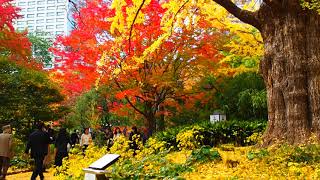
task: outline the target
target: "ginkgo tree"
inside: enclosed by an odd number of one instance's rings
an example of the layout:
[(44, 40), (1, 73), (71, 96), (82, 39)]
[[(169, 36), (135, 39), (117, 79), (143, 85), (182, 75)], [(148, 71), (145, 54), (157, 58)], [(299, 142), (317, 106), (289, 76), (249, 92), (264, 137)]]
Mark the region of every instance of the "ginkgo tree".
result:
[[(260, 72), (264, 79), (267, 88), (268, 108), (268, 117), (269, 123), (263, 139), (263, 145), (269, 145), (280, 140), (292, 144), (305, 143), (312, 132), (320, 136), (320, 98), (320, 82), (319, 64), (320, 55), (319, 44), (320, 40), (319, 35), (320, 16), (316, 11), (303, 9), (300, 0), (267, 0), (255, 1), (260, 6), (256, 9), (250, 10), (241, 5), (241, 1), (223, 0), (214, 0), (210, 1), (204, 1), (188, 2), (189, 4), (196, 3), (205, 3), (210, 4), (214, 2), (220, 5), (234, 16), (243, 22), (256, 28), (261, 34), (264, 46), (264, 56), (260, 63)], [(317, 1), (303, 1), (309, 4), (311, 9), (316, 9), (317, 5)], [(170, 0), (171, 4), (177, 3), (181, 7), (187, 5), (179, 0)], [(198, 8), (207, 6), (203, 5)]]
[(90, 1), (75, 16), (78, 28), (71, 32), (71, 36), (59, 38), (53, 51), (64, 59), (58, 63), (64, 64), (56, 72), (56, 78), (64, 77), (63, 81), (68, 88), (71, 81), (73, 90), (77, 81), (78, 90), (84, 87), (89, 89), (93, 85), (106, 85), (112, 88), (119, 103), (111, 104), (111, 110), (118, 110), (122, 108), (132, 108), (143, 117), (145, 126), (152, 131), (156, 129), (156, 117), (160, 114), (168, 114), (169, 112), (165, 110), (165, 106), (177, 106), (187, 104), (202, 96), (193, 96), (198, 93), (197, 84), (207, 73), (211, 73), (218, 67), (217, 63), (221, 57), (216, 49), (218, 37), (224, 35), (219, 29), (210, 27), (204, 18), (193, 9), (194, 13), (179, 22), (172, 21), (171, 25), (176, 23), (180, 25), (169, 29), (164, 29), (166, 23), (163, 18), (167, 9), (165, 5), (155, 0), (146, 1), (141, 7), (141, 1), (131, 1), (115, 1), (111, 3), (104, 1)]

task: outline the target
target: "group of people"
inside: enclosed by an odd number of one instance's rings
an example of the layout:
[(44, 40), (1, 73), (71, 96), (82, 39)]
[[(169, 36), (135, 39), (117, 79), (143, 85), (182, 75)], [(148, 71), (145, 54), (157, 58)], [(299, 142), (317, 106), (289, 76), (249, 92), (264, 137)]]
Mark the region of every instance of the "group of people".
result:
[[(40, 179), (44, 179), (43, 173), (45, 169), (44, 163), (50, 154), (50, 144), (54, 144), (55, 148), (55, 163), (54, 161), (55, 166), (61, 166), (63, 158), (68, 156), (69, 148), (73, 148), (76, 144), (80, 144), (80, 147), (85, 151), (89, 145), (93, 143), (93, 139), (91, 134), (89, 128), (85, 128), (82, 135), (80, 137), (79, 131), (75, 130), (70, 136), (65, 128), (60, 128), (58, 133), (56, 136), (53, 130), (47, 126), (42, 123), (37, 123), (37, 130), (31, 133), (28, 139), (25, 151), (26, 154), (30, 154), (34, 161), (34, 169), (31, 178), (33, 180), (40, 176)], [(10, 164), (10, 159), (13, 155), (12, 144), (12, 130), (10, 124), (2, 127), (3, 133), (0, 134), (0, 180), (5, 179), (6, 174)], [(136, 126), (131, 127), (132, 131), (127, 135), (127, 129), (126, 127), (121, 131), (120, 127), (115, 127), (112, 132), (110, 125), (104, 129), (104, 133), (107, 147), (109, 148), (113, 145), (114, 140), (122, 135), (128, 137), (131, 142), (130, 147), (133, 149), (137, 150), (138, 146), (136, 143), (134, 138), (137, 137), (143, 142), (145, 142), (148, 136), (148, 132), (145, 131), (139, 132)]]
[[(44, 179), (43, 173), (45, 169), (44, 165), (45, 159), (49, 153), (50, 150), (49, 145), (54, 143), (55, 147), (55, 166), (62, 166), (62, 159), (68, 155), (67, 145), (71, 142), (65, 128), (60, 128), (58, 135), (54, 138), (53, 130), (49, 128), (42, 123), (37, 123), (37, 130), (31, 133), (28, 139), (26, 146), (25, 153), (30, 154), (34, 161), (34, 169), (30, 180), (35, 180), (39, 175), (41, 180)], [(10, 125), (2, 126), (2, 131), (3, 131), (0, 135), (0, 180), (5, 179), (10, 164), (10, 160), (13, 155), (13, 150), (12, 129)]]
[(128, 135), (127, 133), (127, 129), (128, 128), (124, 127), (122, 132), (120, 128), (121, 127), (115, 127), (113, 131), (112, 130), (110, 126), (109, 126), (104, 130), (105, 136), (106, 145), (109, 149), (113, 144), (114, 140), (121, 136), (122, 135), (126, 137), (128, 137), (131, 142), (130, 147), (133, 149), (137, 150), (137, 146), (135, 141), (134, 139), (134, 135), (140, 139), (138, 140), (141, 140), (143, 144), (145, 143), (147, 139), (150, 134), (146, 129), (142, 129), (141, 132), (139, 132), (137, 127), (135, 126), (131, 127), (131, 131)]

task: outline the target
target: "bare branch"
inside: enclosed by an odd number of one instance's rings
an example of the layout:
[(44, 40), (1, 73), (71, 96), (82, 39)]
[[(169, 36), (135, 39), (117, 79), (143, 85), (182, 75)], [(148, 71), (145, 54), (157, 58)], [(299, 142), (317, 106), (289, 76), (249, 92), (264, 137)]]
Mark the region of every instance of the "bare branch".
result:
[(130, 27), (129, 40), (128, 38), (129, 42), (129, 55), (131, 51), (131, 39), (133, 28), (133, 26), (139, 13), (141, 10), (145, 2), (145, 0), (143, 0), (138, 9), (136, 13), (132, 23)]
[(173, 31), (173, 28), (175, 20), (177, 16), (184, 7), (189, 1), (190, 0), (186, 0), (188, 1), (185, 1), (175, 14), (173, 18), (173, 20), (171, 26), (171, 30), (170, 34), (172, 35)]
[(212, 0), (217, 3), (223, 7), (230, 13), (234, 15), (236, 17), (245, 23), (249, 24), (255, 27), (260, 30), (261, 29), (261, 25), (259, 20), (257, 17), (255, 12), (250, 11), (241, 9), (242, 8), (237, 7), (235, 3), (234, 3), (230, 0)]
[[(134, 110), (143, 115), (145, 115), (145, 113), (136, 107), (130, 100), (126, 94), (125, 97), (125, 98), (129, 104)], [(114, 81), (118, 88), (122, 91), (123, 91), (122, 87), (121, 86), (117, 80), (115, 78)]]

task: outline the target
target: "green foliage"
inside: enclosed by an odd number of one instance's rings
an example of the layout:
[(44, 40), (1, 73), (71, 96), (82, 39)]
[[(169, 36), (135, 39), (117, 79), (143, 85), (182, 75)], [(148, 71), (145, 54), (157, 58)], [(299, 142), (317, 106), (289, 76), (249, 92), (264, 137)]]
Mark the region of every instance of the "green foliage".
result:
[(94, 133), (95, 134), (95, 138), (93, 140), (95, 145), (99, 147), (102, 147), (106, 145), (105, 138), (106, 140), (105, 135), (105, 133), (101, 131), (100, 132), (99, 130)]
[[(198, 124), (195, 126), (198, 126), (197, 131), (198, 131), (197, 135), (202, 137), (201, 140), (193, 143), (200, 143), (200, 145), (204, 145), (217, 146), (217, 145), (231, 143), (237, 145), (251, 145), (257, 143), (256, 141), (247, 141), (248, 137), (249, 137), (255, 133), (259, 133), (261, 134), (264, 130), (266, 126), (267, 121), (239, 121), (233, 120), (235, 121), (228, 121), (218, 122), (213, 124), (209, 122), (206, 122)], [(176, 139), (179, 132), (184, 132), (194, 129), (195, 125), (189, 125), (190, 126), (171, 128), (167, 130), (162, 132), (158, 132), (155, 136), (156, 139), (160, 141), (164, 141), (167, 143), (166, 147), (174, 146), (172, 147), (178, 148), (178, 143)]]
[(51, 41), (34, 33), (35, 34), (29, 34), (28, 37), (29, 40), (32, 44), (32, 52), (33, 56), (38, 62), (42, 62), (45, 66), (45, 67), (50, 66), (52, 66), (52, 57), (53, 57), (49, 51), (49, 49), (52, 45), (53, 44)]
[(319, 145), (314, 144), (310, 144), (303, 147), (295, 147), (292, 153), (289, 155), (288, 160), (289, 162), (304, 163), (311, 164), (320, 162), (320, 149)]
[(202, 163), (210, 161), (214, 161), (214, 160), (218, 161), (221, 160), (221, 157), (218, 151), (214, 149), (210, 149), (212, 148), (209, 146), (203, 146), (199, 149), (196, 149), (192, 151), (191, 156), (189, 156), (188, 161), (189, 162), (198, 162)]
[[(173, 178), (184, 172), (192, 170), (189, 164), (181, 164), (171, 163), (166, 157), (169, 151), (164, 151), (166, 152), (161, 152), (157, 154), (153, 154), (145, 157), (139, 161), (132, 159), (127, 159), (122, 162), (117, 164), (113, 166), (113, 171), (112, 178), (117, 179), (162, 179)], [(152, 168), (159, 168), (157, 170)]]
[(0, 125), (10, 124), (19, 131), (18, 135), (22, 138), (29, 134), (34, 123), (38, 121), (44, 121), (42, 122), (56, 120), (62, 117), (67, 109), (67, 108), (58, 104), (63, 101), (64, 97), (60, 93), (58, 87), (50, 81), (45, 73), (19, 66), (4, 59), (0, 59)]
[(100, 114), (97, 108), (99, 96), (98, 92), (93, 89), (84, 94), (80, 96), (79, 96), (71, 112), (66, 118), (66, 123), (65, 125), (69, 127), (75, 127), (79, 128), (90, 127), (94, 125), (97, 125), (100, 117)]
[(252, 160), (256, 158), (260, 159), (265, 157), (269, 155), (269, 153), (267, 149), (261, 149), (256, 152), (254, 151), (250, 151), (247, 155), (247, 158), (250, 160)]
[(301, 0), (301, 3), (302, 7), (307, 8), (311, 10), (315, 10), (316, 11), (320, 14), (320, 1), (318, 0)]
[(226, 113), (229, 118), (245, 119), (267, 119), (267, 100), (265, 86), (263, 80), (261, 76), (255, 73), (243, 73), (231, 78), (225, 78), (222, 82), (218, 87), (219, 91), (215, 93), (214, 98), (217, 104), (217, 109), (221, 109)]

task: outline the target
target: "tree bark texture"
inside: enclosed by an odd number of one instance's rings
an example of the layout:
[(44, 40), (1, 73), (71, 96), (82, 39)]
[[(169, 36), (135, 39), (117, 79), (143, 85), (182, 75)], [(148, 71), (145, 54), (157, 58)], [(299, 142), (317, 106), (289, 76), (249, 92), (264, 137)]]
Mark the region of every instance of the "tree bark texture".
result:
[(291, 2), (286, 2), (287, 8), (283, 7), (273, 8), (264, 4), (261, 8), (258, 15), (261, 23), (261, 28), (260, 30), (264, 40), (265, 52), (264, 58), (261, 62), (260, 67), (260, 71), (262, 74), (267, 88), (268, 106), (268, 117), (269, 121), (267, 129), (264, 136), (264, 144), (268, 145), (277, 140), (283, 140), (290, 144), (297, 144), (305, 142), (313, 131), (320, 136), (320, 53), (320, 16), (312, 11), (306, 10), (302, 10), (299, 4)]
[(267, 90), (268, 106), (268, 126), (263, 138), (263, 145), (269, 145), (279, 140), (282, 140), (290, 144), (298, 144), (306, 142), (313, 131), (320, 138), (320, 15), (310, 10), (302, 10), (299, 0), (264, 0), (259, 10), (255, 12), (248, 12), (232, 5), (230, 0), (214, 0), (242, 21), (252, 25), (259, 29), (264, 40), (265, 53), (264, 58), (260, 63), (260, 71), (264, 79)]

